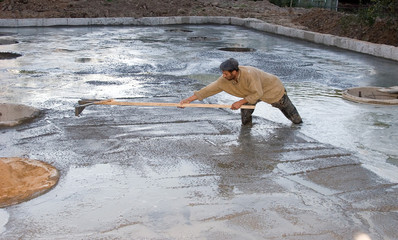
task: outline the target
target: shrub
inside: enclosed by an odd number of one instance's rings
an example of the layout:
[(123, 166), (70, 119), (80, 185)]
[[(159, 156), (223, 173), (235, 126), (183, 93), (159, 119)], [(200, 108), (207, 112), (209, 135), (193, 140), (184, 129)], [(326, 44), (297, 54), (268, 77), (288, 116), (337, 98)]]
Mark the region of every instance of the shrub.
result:
[(371, 0), (371, 4), (368, 8), (363, 10), (359, 12), (359, 18), (363, 21), (370, 25), (374, 24), (377, 18), (385, 19), (389, 21), (394, 21), (398, 20), (398, 1), (396, 0)]

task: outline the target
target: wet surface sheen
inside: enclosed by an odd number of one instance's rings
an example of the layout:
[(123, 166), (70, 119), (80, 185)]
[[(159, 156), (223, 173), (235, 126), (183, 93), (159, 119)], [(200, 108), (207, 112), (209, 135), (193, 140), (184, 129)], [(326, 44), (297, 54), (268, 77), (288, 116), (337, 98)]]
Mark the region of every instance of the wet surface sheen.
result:
[[(43, 160), (57, 167), (61, 175), (58, 185), (46, 194), (27, 202), (0, 210), (0, 239), (231, 239), (352, 239), (355, 234), (364, 232), (374, 239), (398, 239), (395, 228), (398, 223), (397, 150), (398, 109), (393, 106), (381, 106), (352, 103), (341, 99), (341, 90), (348, 87), (374, 85), (387, 87), (398, 84), (397, 63), (389, 61), (269, 35), (230, 26), (166, 26), (162, 27), (106, 27), (5, 29), (18, 44), (0, 45), (0, 52), (14, 52), (23, 55), (15, 59), (0, 60), (0, 101), (27, 104), (44, 110), (43, 116), (31, 123), (0, 131), (0, 153), (1, 157), (20, 156)], [(219, 77), (219, 63), (229, 57), (236, 57), (242, 65), (253, 65), (280, 76), (305, 123), (294, 127), (276, 110), (263, 103), (258, 104), (253, 128), (241, 127), (239, 112), (217, 109), (189, 109), (115, 106), (88, 106), (80, 117), (74, 117), (73, 105), (81, 98), (114, 98), (126, 101), (176, 102)], [(230, 104), (236, 99), (222, 93), (207, 100), (212, 103)], [(226, 52), (219, 48), (247, 48), (256, 50), (248, 52)]]

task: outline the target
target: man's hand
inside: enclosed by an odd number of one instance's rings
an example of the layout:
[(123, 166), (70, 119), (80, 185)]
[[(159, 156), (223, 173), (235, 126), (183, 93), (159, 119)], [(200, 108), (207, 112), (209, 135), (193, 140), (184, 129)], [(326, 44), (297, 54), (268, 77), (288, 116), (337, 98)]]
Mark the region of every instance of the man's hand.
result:
[(195, 95), (192, 95), (191, 97), (184, 99), (180, 101), (180, 106), (177, 108), (184, 108), (183, 106), (184, 104), (188, 104), (193, 101), (198, 99), (197, 98)]
[(234, 110), (240, 109), (242, 105), (246, 104), (247, 103), (249, 102), (245, 99), (242, 99), (238, 101), (233, 103), (231, 106), (231, 109)]

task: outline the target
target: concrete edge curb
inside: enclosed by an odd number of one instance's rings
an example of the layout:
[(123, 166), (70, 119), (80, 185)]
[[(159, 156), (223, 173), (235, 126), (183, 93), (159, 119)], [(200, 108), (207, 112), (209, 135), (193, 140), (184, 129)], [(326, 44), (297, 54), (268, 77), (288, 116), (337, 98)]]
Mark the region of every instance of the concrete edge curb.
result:
[(132, 18), (57, 18), (35, 19), (0, 19), (0, 28), (5, 28), (9, 27), (13, 28), (24, 27), (43, 27), (66, 26), (101, 26), (124, 25), (146, 26), (167, 25), (190, 24), (214, 24), (242, 26), (248, 28), (275, 34), (299, 39), (323, 45), (331, 46), (388, 59), (398, 61), (398, 47), (388, 45), (372, 43), (349, 38), (307, 31), (268, 23), (254, 18), (249, 18), (206, 16), (176, 16), (172, 17), (154, 17)]

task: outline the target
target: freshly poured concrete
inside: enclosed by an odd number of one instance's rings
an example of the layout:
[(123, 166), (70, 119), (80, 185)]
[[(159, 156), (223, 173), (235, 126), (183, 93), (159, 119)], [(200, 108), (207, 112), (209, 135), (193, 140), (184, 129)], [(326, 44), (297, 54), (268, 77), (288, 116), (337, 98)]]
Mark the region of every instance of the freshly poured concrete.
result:
[[(22, 57), (1, 62), (1, 101), (26, 103), (43, 110), (43, 116), (30, 123), (0, 130), (0, 156), (26, 156), (50, 163), (60, 171), (60, 182), (49, 192), (29, 201), (0, 210), (0, 239), (292, 239), (352, 239), (361, 233), (373, 239), (396, 239), (398, 220), (398, 187), (395, 173), (397, 109), (357, 104), (343, 100), (339, 93), (343, 88), (372, 83), (387, 86), (395, 82), (397, 77), (391, 69), (396, 63), (280, 38), (230, 26), (191, 26), (43, 28), (7, 29), (20, 43), (3, 49), (23, 53)], [(255, 112), (254, 127), (241, 127), (239, 112), (219, 109), (131, 107), (98, 105), (86, 107), (81, 117), (74, 117), (74, 106), (80, 98), (120, 98), (125, 101), (178, 102), (220, 75), (218, 64), (228, 57), (235, 57), (243, 64), (256, 66), (280, 76), (287, 88), (289, 95), (303, 116), (304, 124), (296, 126), (286, 122), (282, 114), (260, 102)], [(220, 51), (220, 47), (249, 47), (257, 51), (240, 53)], [(212, 103), (231, 103), (234, 99), (222, 94), (207, 100)], [(208, 37), (211, 41), (190, 41), (191, 36)]]
[[(101, 106), (90, 106), (82, 117), (58, 117), (54, 111), (50, 123), (37, 122), (15, 134), (11, 131), (3, 132), (2, 137), (14, 135), (13, 140), (18, 146), (8, 145), (15, 151), (23, 146), (26, 152), (33, 152), (48, 159), (60, 159), (54, 164), (61, 169), (62, 178), (55, 189), (36, 199), (7, 209), (10, 218), (1, 239), (24, 238), (64, 239), (69, 238), (96, 239), (100, 238), (207, 239), (352, 239), (355, 234), (367, 232), (373, 239), (396, 238), (398, 185), (382, 179), (362, 166), (358, 159), (348, 151), (315, 141), (301, 134), (298, 128), (287, 127), (259, 119), (253, 128), (241, 127), (238, 116), (218, 109), (132, 108)], [(177, 102), (177, 98), (163, 97), (152, 100), (167, 102)]]

